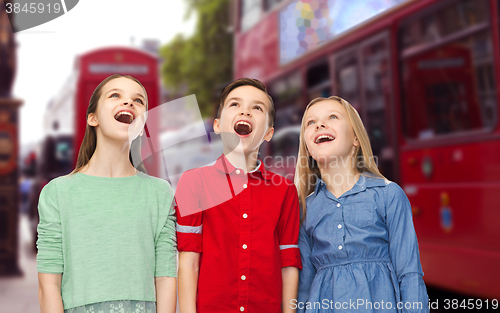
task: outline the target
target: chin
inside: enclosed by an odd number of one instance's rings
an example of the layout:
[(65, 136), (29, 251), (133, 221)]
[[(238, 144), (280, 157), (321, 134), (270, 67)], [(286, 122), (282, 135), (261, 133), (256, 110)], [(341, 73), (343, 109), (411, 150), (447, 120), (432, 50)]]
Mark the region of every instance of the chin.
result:
[(328, 163), (338, 159), (340, 157), (334, 154), (326, 154), (322, 153), (324, 154), (315, 154), (313, 157), (314, 160), (319, 164)]
[(128, 132), (124, 133), (117, 133), (107, 136), (106, 137), (111, 140), (117, 142), (129, 143), (129, 139)]
[(254, 151), (260, 147), (255, 147), (254, 145), (250, 144), (248, 145), (244, 145), (242, 146), (243, 150), (243, 152), (247, 153), (250, 152)]

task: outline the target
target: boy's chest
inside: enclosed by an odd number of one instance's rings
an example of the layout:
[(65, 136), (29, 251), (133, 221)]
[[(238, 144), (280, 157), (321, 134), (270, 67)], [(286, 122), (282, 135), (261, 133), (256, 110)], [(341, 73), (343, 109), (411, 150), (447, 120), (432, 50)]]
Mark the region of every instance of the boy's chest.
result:
[(220, 226), (227, 230), (229, 228), (239, 228), (243, 226), (248, 226), (250, 230), (276, 229), (281, 214), (285, 193), (279, 189), (272, 186), (261, 184), (257, 181), (249, 180), (246, 188), (231, 196), (225, 201), (215, 206), (210, 207), (206, 205), (208, 203), (202, 203), (204, 224), (207, 222), (211, 224)]

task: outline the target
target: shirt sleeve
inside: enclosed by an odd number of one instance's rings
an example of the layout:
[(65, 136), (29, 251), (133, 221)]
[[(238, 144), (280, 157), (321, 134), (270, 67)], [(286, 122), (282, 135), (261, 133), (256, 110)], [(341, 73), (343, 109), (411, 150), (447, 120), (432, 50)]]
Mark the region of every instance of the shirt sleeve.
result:
[(42, 190), (40, 194), (38, 206), (39, 218), (39, 223), (37, 227), (38, 237), (36, 245), (38, 250), (37, 255), (37, 271), (41, 273), (49, 273), (58, 274), (63, 273), (64, 267), (62, 241), (62, 230), (57, 195), (57, 190), (55, 182), (49, 182)]
[(176, 227), (178, 243), (178, 251), (185, 251), (201, 253), (202, 251), (202, 231), (203, 231), (201, 202), (199, 196), (202, 190), (201, 189), (200, 180), (197, 180), (195, 175), (191, 175), (191, 172), (185, 172), (181, 177), (178, 183), (175, 198), (175, 208), (177, 219)]
[(176, 277), (177, 267), (177, 243), (175, 227), (176, 220), (175, 211), (173, 205), (173, 192), (171, 186), (167, 183), (166, 189), (167, 195), (162, 199), (166, 202), (161, 203), (159, 215), (161, 223), (161, 229), (155, 245), (155, 265), (156, 263), (155, 277), (165, 276), (172, 277)]
[[(389, 251), (392, 262), (395, 268), (400, 287), (401, 296), (400, 300), (404, 303), (412, 303), (412, 308), (409, 310), (405, 308), (402, 312), (429, 312), (427, 291), (423, 278), (423, 272), (421, 267), (418, 244), (412, 218), (412, 212), (410, 202), (401, 187), (394, 183), (390, 183), (386, 188), (388, 193), (386, 198), (387, 200), (387, 224), (389, 235)], [(413, 304), (416, 302), (420, 302), (417, 309)]]
[(311, 286), (316, 273), (316, 269), (312, 263), (311, 258), (312, 246), (309, 239), (304, 227), (301, 227), (299, 234), (299, 245), (301, 257), (302, 265), (302, 269), (299, 273), (298, 299), (298, 303), (302, 304), (298, 305), (297, 312), (302, 313), (305, 311), (305, 304), (308, 300)]
[(298, 242), (300, 223), (300, 217), (298, 197), (297, 191), (294, 185), (292, 183), (288, 188), (285, 198), (282, 205), (280, 218), (278, 224), (278, 229), (279, 245), (281, 253), (282, 267), (287, 267), (292, 266), (301, 269), (302, 267)]

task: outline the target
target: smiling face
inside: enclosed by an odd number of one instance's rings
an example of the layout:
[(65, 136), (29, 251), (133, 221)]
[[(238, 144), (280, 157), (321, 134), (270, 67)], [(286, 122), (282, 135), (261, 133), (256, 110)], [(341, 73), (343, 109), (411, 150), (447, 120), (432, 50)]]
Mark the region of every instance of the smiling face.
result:
[(143, 117), (146, 110), (147, 100), (145, 91), (137, 82), (125, 77), (121, 77), (112, 80), (103, 86), (97, 107), (96, 112), (88, 114), (88, 125), (96, 127), (97, 136), (103, 135), (111, 139), (121, 141), (129, 141), (129, 128), (134, 121), (134, 127), (137, 123), (135, 119), (139, 117)]
[(354, 131), (345, 108), (337, 101), (333, 100), (323, 100), (312, 105), (308, 110), (304, 119), (304, 137), (306, 145), (310, 155), (314, 158), (319, 165), (327, 166), (330, 161), (334, 158), (348, 158), (352, 157), (359, 143), (355, 136)]
[(217, 133), (222, 133), (224, 146), (232, 150), (241, 142), (243, 150), (246, 153), (258, 150), (263, 140), (269, 141), (272, 137), (274, 131), (273, 127), (269, 126), (269, 113), (271, 106), (268, 96), (262, 91), (252, 86), (242, 86), (236, 88), (229, 93), (224, 102), (220, 118), (214, 120), (214, 131)]

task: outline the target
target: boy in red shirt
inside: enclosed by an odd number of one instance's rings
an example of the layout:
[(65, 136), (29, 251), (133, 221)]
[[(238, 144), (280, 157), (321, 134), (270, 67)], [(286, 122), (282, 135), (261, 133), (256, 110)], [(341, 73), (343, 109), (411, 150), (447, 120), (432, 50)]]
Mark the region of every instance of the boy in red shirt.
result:
[(202, 313), (224, 313), (229, 312), (270, 313), (293, 312), (289, 301), (297, 298), (298, 270), (302, 268), (298, 244), (299, 222), (299, 206), (296, 188), (290, 180), (266, 170), (262, 161), (257, 158), (259, 148), (264, 140), (269, 141), (273, 135), (275, 114), (274, 105), (263, 84), (259, 80), (245, 78), (234, 81), (221, 92), (217, 117), (214, 121), (214, 131), (221, 134), (224, 148), (224, 152), (214, 164), (185, 172), (179, 181), (176, 192), (177, 234), (179, 257), (179, 304), (181, 313), (195, 312)]

